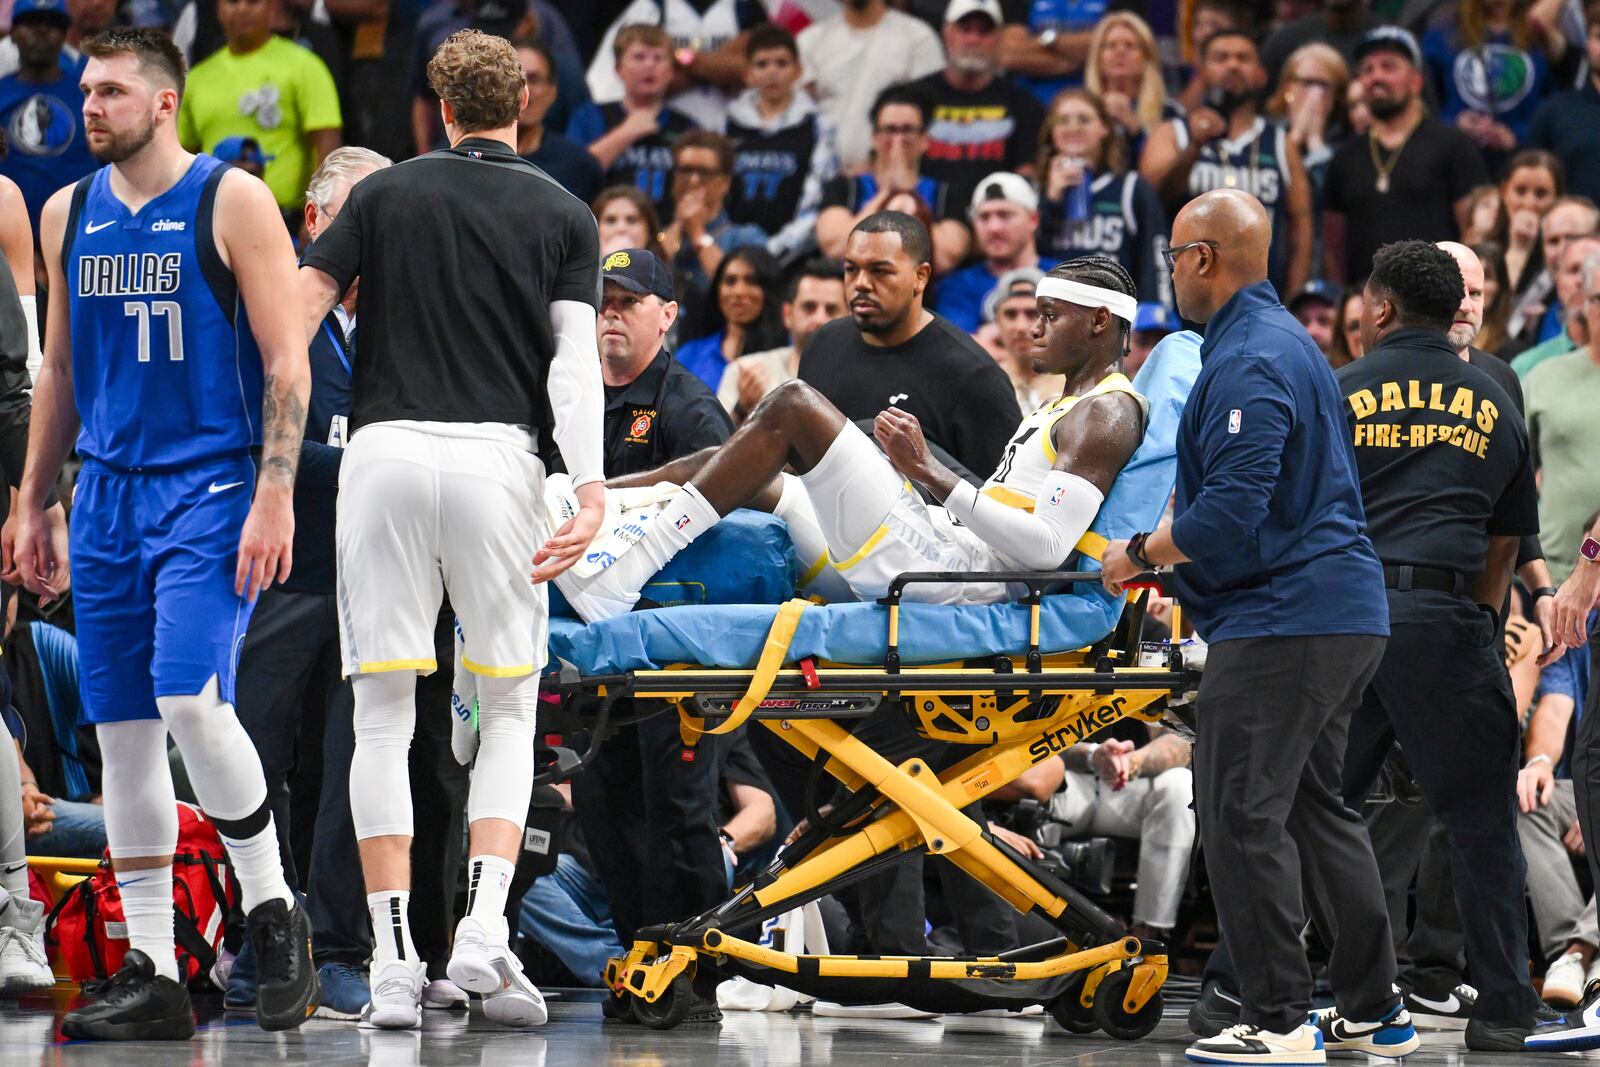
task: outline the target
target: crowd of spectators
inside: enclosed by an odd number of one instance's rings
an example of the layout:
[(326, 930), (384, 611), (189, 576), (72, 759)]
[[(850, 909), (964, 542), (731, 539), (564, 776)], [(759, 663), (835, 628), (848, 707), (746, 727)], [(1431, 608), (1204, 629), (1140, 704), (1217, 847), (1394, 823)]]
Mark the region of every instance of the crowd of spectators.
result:
[[(308, 181), (333, 149), (354, 144), (398, 160), (443, 147), (443, 128), (421, 67), (447, 34), (468, 26), (507, 36), (518, 49), (529, 98), (518, 127), (518, 152), (594, 210), (604, 258), (631, 248), (651, 251), (669, 276), (641, 298), (608, 291), (601, 319), (609, 414), (692, 375), (727, 413), (701, 412), (693, 447), (722, 440), (767, 393), (800, 374), (817, 331), (850, 312), (863, 271), (844, 275), (838, 261), (856, 224), (882, 210), (904, 211), (928, 229), (932, 272), (902, 293), (950, 324), (916, 344), (970, 342), (998, 365), (1010, 387), (975, 390), (1006, 409), (1005, 425), (970, 427), (936, 443), (988, 456), (1027, 412), (1060, 391), (1033, 366), (1034, 285), (1055, 264), (1094, 253), (1115, 259), (1136, 282), (1140, 304), (1126, 369), (1131, 376), (1158, 338), (1179, 328), (1165, 257), (1172, 217), (1196, 195), (1225, 187), (1252, 192), (1272, 215), (1271, 281), (1335, 368), (1361, 358), (1361, 288), (1379, 247), (1408, 237), (1468, 244), (1482, 263), (1481, 325), (1470, 344), (1508, 363), (1520, 379), (1541, 474), (1541, 540), (1558, 584), (1600, 498), (1593, 415), (1600, 407), (1600, 136), (1600, 0), (1182, 0), (1108, 12), (1104, 2), (983, 0), (602, 0), (582, 5), (509, 0), (8, 0), (0, 5), (0, 118), (7, 145), (0, 172), (19, 186), (34, 224), (48, 194), (92, 171), (81, 114), (79, 41), (116, 22), (168, 27), (193, 64), (178, 123), (183, 142), (261, 175), (302, 243)], [(1519, 787), (1534, 909), (1552, 1004), (1572, 1004), (1599, 971), (1595, 912), (1564, 861), (1581, 850), (1566, 756), (1590, 680), (1578, 655), (1539, 671), (1514, 628), (1507, 655), (1524, 679), (1528, 763)], [(1072, 833), (1146, 838), (1132, 918), (1164, 937), (1176, 922), (1195, 830), (1179, 739), (1141, 731), (1032, 774), (1013, 795), (1038, 800)], [(74, 729), (66, 629), (33, 619), (6, 652), (21, 704), (38, 704), (23, 761), (30, 835), (53, 851), (98, 854), (104, 825), (93, 817), (95, 754)], [(523, 925), (587, 982), (618, 938), (598, 881), (565, 855), (558, 874), (531, 891)], [(736, 753), (716, 768), (730, 871), (787, 827), (782, 807)], [(886, 397), (859, 397), (841, 369), (833, 398), (851, 418), (879, 411)], [(1120, 795), (1156, 755), (1163, 769)], [(564, 928), (550, 899), (573, 900)], [(286, 819), (295, 848), (309, 827)]]

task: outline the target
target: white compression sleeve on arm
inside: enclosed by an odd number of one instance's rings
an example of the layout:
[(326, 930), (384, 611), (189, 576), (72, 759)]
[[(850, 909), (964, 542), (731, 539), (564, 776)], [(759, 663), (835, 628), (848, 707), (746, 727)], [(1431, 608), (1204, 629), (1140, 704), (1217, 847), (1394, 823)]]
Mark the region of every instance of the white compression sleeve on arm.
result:
[(29, 376), (29, 393), (37, 382), (43, 361), (41, 344), (38, 329), (37, 298), (31, 295), (19, 297), (26, 322), (27, 336), (27, 347), (26, 366)]
[(1032, 514), (984, 495), (968, 482), (960, 482), (944, 503), (947, 510), (972, 530), (1001, 557), (1029, 570), (1052, 570), (1061, 567), (1094, 519), (1104, 498), (1102, 493), (1089, 481), (1064, 471), (1053, 470), (1046, 476)]
[(595, 308), (581, 301), (553, 301), (550, 311), (555, 337), (555, 355), (548, 372), (547, 390), (554, 419), (554, 435), (574, 487), (604, 479), (603, 452), (603, 388), (597, 341)]

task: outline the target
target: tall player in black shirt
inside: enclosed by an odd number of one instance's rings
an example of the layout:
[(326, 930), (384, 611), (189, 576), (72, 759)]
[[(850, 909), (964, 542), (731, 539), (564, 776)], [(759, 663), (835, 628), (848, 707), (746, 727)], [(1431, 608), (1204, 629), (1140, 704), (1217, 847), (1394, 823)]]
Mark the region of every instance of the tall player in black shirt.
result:
[[(468, 29), (449, 38), (427, 65), (452, 147), (387, 169), (356, 185), (334, 225), (307, 255), (301, 274), (309, 336), (358, 274), (361, 279), (363, 353), (353, 377), (353, 431), (343, 460), (337, 519), (337, 580), (344, 672), (353, 679), (356, 746), (350, 773), (351, 804), (375, 934), (367, 1025), (415, 1029), (424, 972), (407, 921), (412, 827), (407, 753), (416, 718), (416, 676), (435, 671), (434, 623), (446, 585), (463, 633), (461, 663), (478, 676), (479, 747), (468, 798), (470, 877), (468, 912), (457, 927), (447, 974), (461, 987), (484, 996), (485, 1015), (507, 1026), (537, 1026), (548, 1016), (542, 999), (509, 949), (504, 911), (531, 795), (537, 673), (545, 661), (545, 581), (564, 571), (584, 551), (604, 512), (601, 379), (596, 336), (599, 265), (597, 227), (588, 209), (515, 153), (516, 119), (526, 102), (521, 65), (508, 41)], [(540, 546), (545, 527), (537, 437), (552, 430), (581, 502), (579, 513)]]
[[(1538, 999), (1529, 982), (1523, 892), (1525, 869), (1516, 831), (1515, 782), (1519, 762), (1517, 716), (1500, 649), (1500, 617), (1521, 538), (1538, 530), (1533, 464), (1526, 429), (1510, 398), (1490, 378), (1461, 359), (1447, 337), (1464, 289), (1460, 270), (1449, 253), (1423, 241), (1403, 241), (1378, 250), (1365, 294), (1362, 330), (1367, 356), (1337, 372), (1353, 414), (1353, 437), (1370, 537), (1385, 567), (1392, 633), (1383, 659), (1351, 723), (1343, 778), (1347, 804), (1364, 799), (1395, 740), (1404, 750), (1428, 804), (1446, 829), (1466, 945), (1479, 995), (1464, 1036), (1471, 1050), (1518, 1050), (1530, 1030)], [(1359, 1027), (1323, 1017), (1326, 1048), (1368, 1049), (1346, 1036)], [(1449, 991), (1411, 990), (1425, 996), (1447, 997)]]

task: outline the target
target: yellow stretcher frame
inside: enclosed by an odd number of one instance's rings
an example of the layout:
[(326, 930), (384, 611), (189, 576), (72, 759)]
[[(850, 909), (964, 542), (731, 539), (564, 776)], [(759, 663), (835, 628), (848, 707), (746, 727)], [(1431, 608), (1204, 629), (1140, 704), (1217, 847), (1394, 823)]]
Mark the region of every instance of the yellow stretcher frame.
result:
[[(694, 1000), (690, 982), (702, 961), (731, 972), (800, 989), (830, 980), (918, 982), (929, 992), (915, 996), (876, 993), (875, 1000), (941, 1000), (932, 983), (952, 983), (995, 1006), (1045, 1002), (1062, 1026), (1079, 1033), (1100, 1029), (1125, 1040), (1143, 1036), (1157, 1025), (1168, 964), (1166, 946), (1129, 936), (1092, 903), (997, 840), (960, 810), (1018, 778), (1027, 769), (1125, 717), (1159, 722), (1161, 699), (1191, 689), (1196, 680), (1174, 648), (1162, 666), (1132, 666), (1140, 647), (1142, 603), (1127, 611), (1116, 632), (1095, 647), (1048, 656), (1039, 652), (1040, 596), (1059, 584), (1099, 580), (1091, 572), (1012, 572), (976, 575), (902, 574), (887, 597), (889, 642), (884, 667), (783, 665), (804, 602), (781, 607), (756, 669), (672, 668), (585, 679), (563, 678), (563, 690), (676, 704), (686, 743), (754, 721), (821, 766), (859, 801), (836, 828), (811, 827), (754, 880), (713, 911), (675, 924), (642, 930), (626, 956), (609, 961), (605, 977), (622, 1011), (653, 1027), (667, 1029), (683, 1021)], [(805, 903), (912, 849), (944, 856), (1020, 912), (1037, 911), (1064, 932), (1063, 938), (997, 957), (873, 957), (795, 954), (768, 948), (730, 933)], [(988, 657), (988, 666), (954, 665), (901, 668), (898, 655), (899, 605), (905, 586), (919, 581), (1019, 581), (1029, 586), (1030, 638), (1026, 655)], [(918, 758), (894, 765), (836, 721), (840, 695), (902, 699), (922, 735), (980, 747), (940, 774)]]

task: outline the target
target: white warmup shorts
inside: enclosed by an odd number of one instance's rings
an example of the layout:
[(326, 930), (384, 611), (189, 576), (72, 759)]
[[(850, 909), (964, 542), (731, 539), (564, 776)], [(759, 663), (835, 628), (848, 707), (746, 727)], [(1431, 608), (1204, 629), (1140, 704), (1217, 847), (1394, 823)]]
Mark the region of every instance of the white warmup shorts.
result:
[(544, 667), (549, 607), (545, 587), (531, 582), (533, 553), (549, 537), (541, 486), (545, 474), (525, 432), (497, 424), (379, 423), (365, 426), (350, 439), (341, 467), (337, 512), (337, 587), (343, 669), (346, 676), (409, 669), (425, 675), (437, 669), (434, 632), (446, 587), (463, 635), (462, 664), (473, 673), (498, 677), (525, 676)]
[[(789, 526), (807, 578), (813, 585), (829, 569), (845, 582), (858, 600), (871, 601), (884, 597), (893, 578), (910, 571), (982, 571), (1002, 569), (1003, 564), (983, 541), (939, 507), (929, 507), (868, 436), (854, 424), (847, 422), (819, 463), (800, 478), (812, 507), (809, 519), (791, 516)], [(946, 604), (993, 603), (1010, 598), (1005, 583), (974, 584), (918, 584), (907, 587), (907, 600)]]

